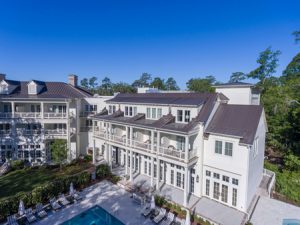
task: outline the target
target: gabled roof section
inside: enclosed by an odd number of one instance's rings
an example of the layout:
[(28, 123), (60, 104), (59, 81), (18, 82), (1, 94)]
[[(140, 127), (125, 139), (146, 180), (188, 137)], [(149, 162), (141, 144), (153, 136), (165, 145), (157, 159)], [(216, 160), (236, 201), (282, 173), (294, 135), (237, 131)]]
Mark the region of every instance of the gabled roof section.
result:
[(171, 105), (195, 106), (199, 106), (205, 103), (211, 96), (215, 96), (217, 94), (215, 93), (138, 93), (136, 94), (119, 94), (114, 97), (114, 98), (107, 100), (108, 103), (123, 103), (146, 104), (150, 104)]
[(224, 135), (232, 136), (240, 138), (240, 143), (247, 144), (253, 144), (258, 125), (263, 111), (263, 107), (259, 105), (240, 105), (220, 104), (216, 112), (205, 131), (207, 133), (219, 134)]
[(72, 86), (72, 85), (64, 83), (65, 82), (45, 82), (41, 81), (33, 80), (32, 81), (41, 86), (43, 87), (37, 95), (29, 95), (28, 90), (28, 85), (31, 81), (21, 81), (7, 80), (3, 80), (11, 86), (15, 87), (11, 93), (4, 95), (0, 95), (1, 100), (2, 99), (49, 99), (53, 98), (60, 99), (77, 98), (92, 97), (92, 94), (87, 91), (80, 89), (82, 88)]

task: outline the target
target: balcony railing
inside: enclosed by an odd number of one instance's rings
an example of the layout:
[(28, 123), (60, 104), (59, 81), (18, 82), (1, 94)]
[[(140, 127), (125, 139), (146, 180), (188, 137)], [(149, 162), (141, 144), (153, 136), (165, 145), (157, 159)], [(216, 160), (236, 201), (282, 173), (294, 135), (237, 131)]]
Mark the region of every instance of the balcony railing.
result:
[(41, 134), (41, 130), (39, 129), (34, 130), (24, 129), (18, 129), (17, 127), (17, 135), (29, 136), (34, 135), (39, 135)]
[(59, 113), (49, 112), (45, 112), (44, 115), (44, 119), (66, 119), (67, 117), (67, 113)]
[(8, 130), (0, 130), (0, 136), (3, 136), (1, 137), (6, 136), (12, 135), (11, 134), (11, 130), (10, 129)]
[(45, 129), (45, 136), (66, 136), (67, 134), (67, 130), (65, 129)]
[[(186, 158), (185, 151), (176, 149), (177, 148), (171, 147), (166, 147), (160, 146), (158, 154), (159, 154), (163, 156), (167, 156), (176, 159), (185, 160)], [(130, 141), (128, 138), (128, 144), (134, 148), (145, 151), (150, 152), (151, 152), (151, 147), (152, 149), (151, 143), (148, 143), (132, 139), (131, 145), (130, 145)], [(109, 141), (120, 144), (125, 145), (126, 145), (126, 136), (110, 135), (110, 137)], [(97, 137), (104, 138), (102, 139), (107, 139), (106, 132), (103, 130), (94, 130), (94, 135)], [(188, 161), (196, 156), (196, 149), (190, 149), (188, 153)], [(153, 147), (155, 153), (157, 150), (157, 146), (155, 143)]]
[(1, 112), (0, 114), (0, 118), (3, 119), (8, 118), (12, 118), (12, 113), (10, 112)]
[(39, 112), (15, 112), (14, 115), (15, 118), (41, 118), (41, 113)]

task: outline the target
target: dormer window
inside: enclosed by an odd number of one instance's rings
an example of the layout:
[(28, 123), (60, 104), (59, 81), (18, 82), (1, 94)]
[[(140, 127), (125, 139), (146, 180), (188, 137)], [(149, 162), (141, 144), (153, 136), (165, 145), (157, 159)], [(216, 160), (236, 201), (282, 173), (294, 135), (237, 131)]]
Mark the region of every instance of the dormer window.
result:
[(29, 83), (31, 84), (28, 84), (28, 94), (31, 95), (36, 95), (37, 93), (37, 85), (33, 83)]
[(1, 83), (0, 86), (0, 93), (3, 94), (8, 94), (8, 85), (4, 83)]
[(182, 122), (186, 123), (190, 122), (190, 110), (177, 110), (177, 122)]

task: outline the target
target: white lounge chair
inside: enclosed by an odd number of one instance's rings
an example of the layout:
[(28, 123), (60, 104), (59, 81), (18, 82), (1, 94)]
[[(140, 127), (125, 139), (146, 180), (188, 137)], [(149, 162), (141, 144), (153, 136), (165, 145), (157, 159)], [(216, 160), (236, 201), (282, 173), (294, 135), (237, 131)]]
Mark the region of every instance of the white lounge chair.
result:
[(158, 215), (152, 220), (157, 224), (164, 218), (166, 214), (166, 210), (163, 208), (161, 208)]
[(78, 191), (76, 191), (73, 193), (74, 194), (70, 196), (76, 201), (82, 200), (83, 197), (81, 195)]
[(59, 198), (59, 202), (64, 206), (68, 205), (69, 203), (70, 205), (70, 201), (67, 200), (64, 194), (61, 194)]
[(167, 219), (162, 221), (161, 225), (171, 225), (174, 220), (175, 216), (172, 212), (169, 212), (167, 216)]
[(57, 210), (61, 208), (61, 206), (57, 201), (55, 198), (51, 198), (53, 199), (50, 199), (50, 204), (53, 210)]
[(29, 223), (31, 223), (37, 220), (37, 218), (33, 215), (32, 208), (29, 208), (25, 210), (25, 215)]
[(148, 204), (143, 208), (142, 213), (142, 215), (146, 216), (145, 217), (149, 216), (152, 211), (151, 206), (152, 205)]
[(38, 217), (43, 218), (47, 216), (47, 213), (44, 209), (42, 204), (40, 203), (39, 202), (36, 206), (36, 212), (38, 216)]
[(7, 224), (10, 225), (18, 225), (18, 223), (16, 219), (15, 215), (10, 215), (12, 216), (8, 216), (7, 219)]

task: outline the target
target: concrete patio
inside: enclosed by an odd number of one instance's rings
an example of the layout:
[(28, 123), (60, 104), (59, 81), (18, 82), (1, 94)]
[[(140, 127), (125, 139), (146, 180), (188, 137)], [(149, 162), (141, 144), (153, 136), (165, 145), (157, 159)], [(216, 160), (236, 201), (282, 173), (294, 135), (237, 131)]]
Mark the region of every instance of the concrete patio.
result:
[(197, 203), (193, 209), (194, 212), (205, 218), (218, 224), (227, 225), (241, 225), (244, 220), (245, 215), (244, 213), (237, 210), (224, 205), (213, 200), (209, 199), (205, 197), (202, 197)]
[(254, 225), (282, 225), (284, 219), (296, 219), (300, 220), (300, 207), (295, 206), (287, 203), (265, 197), (260, 197), (260, 198), (252, 216), (250, 220)]

